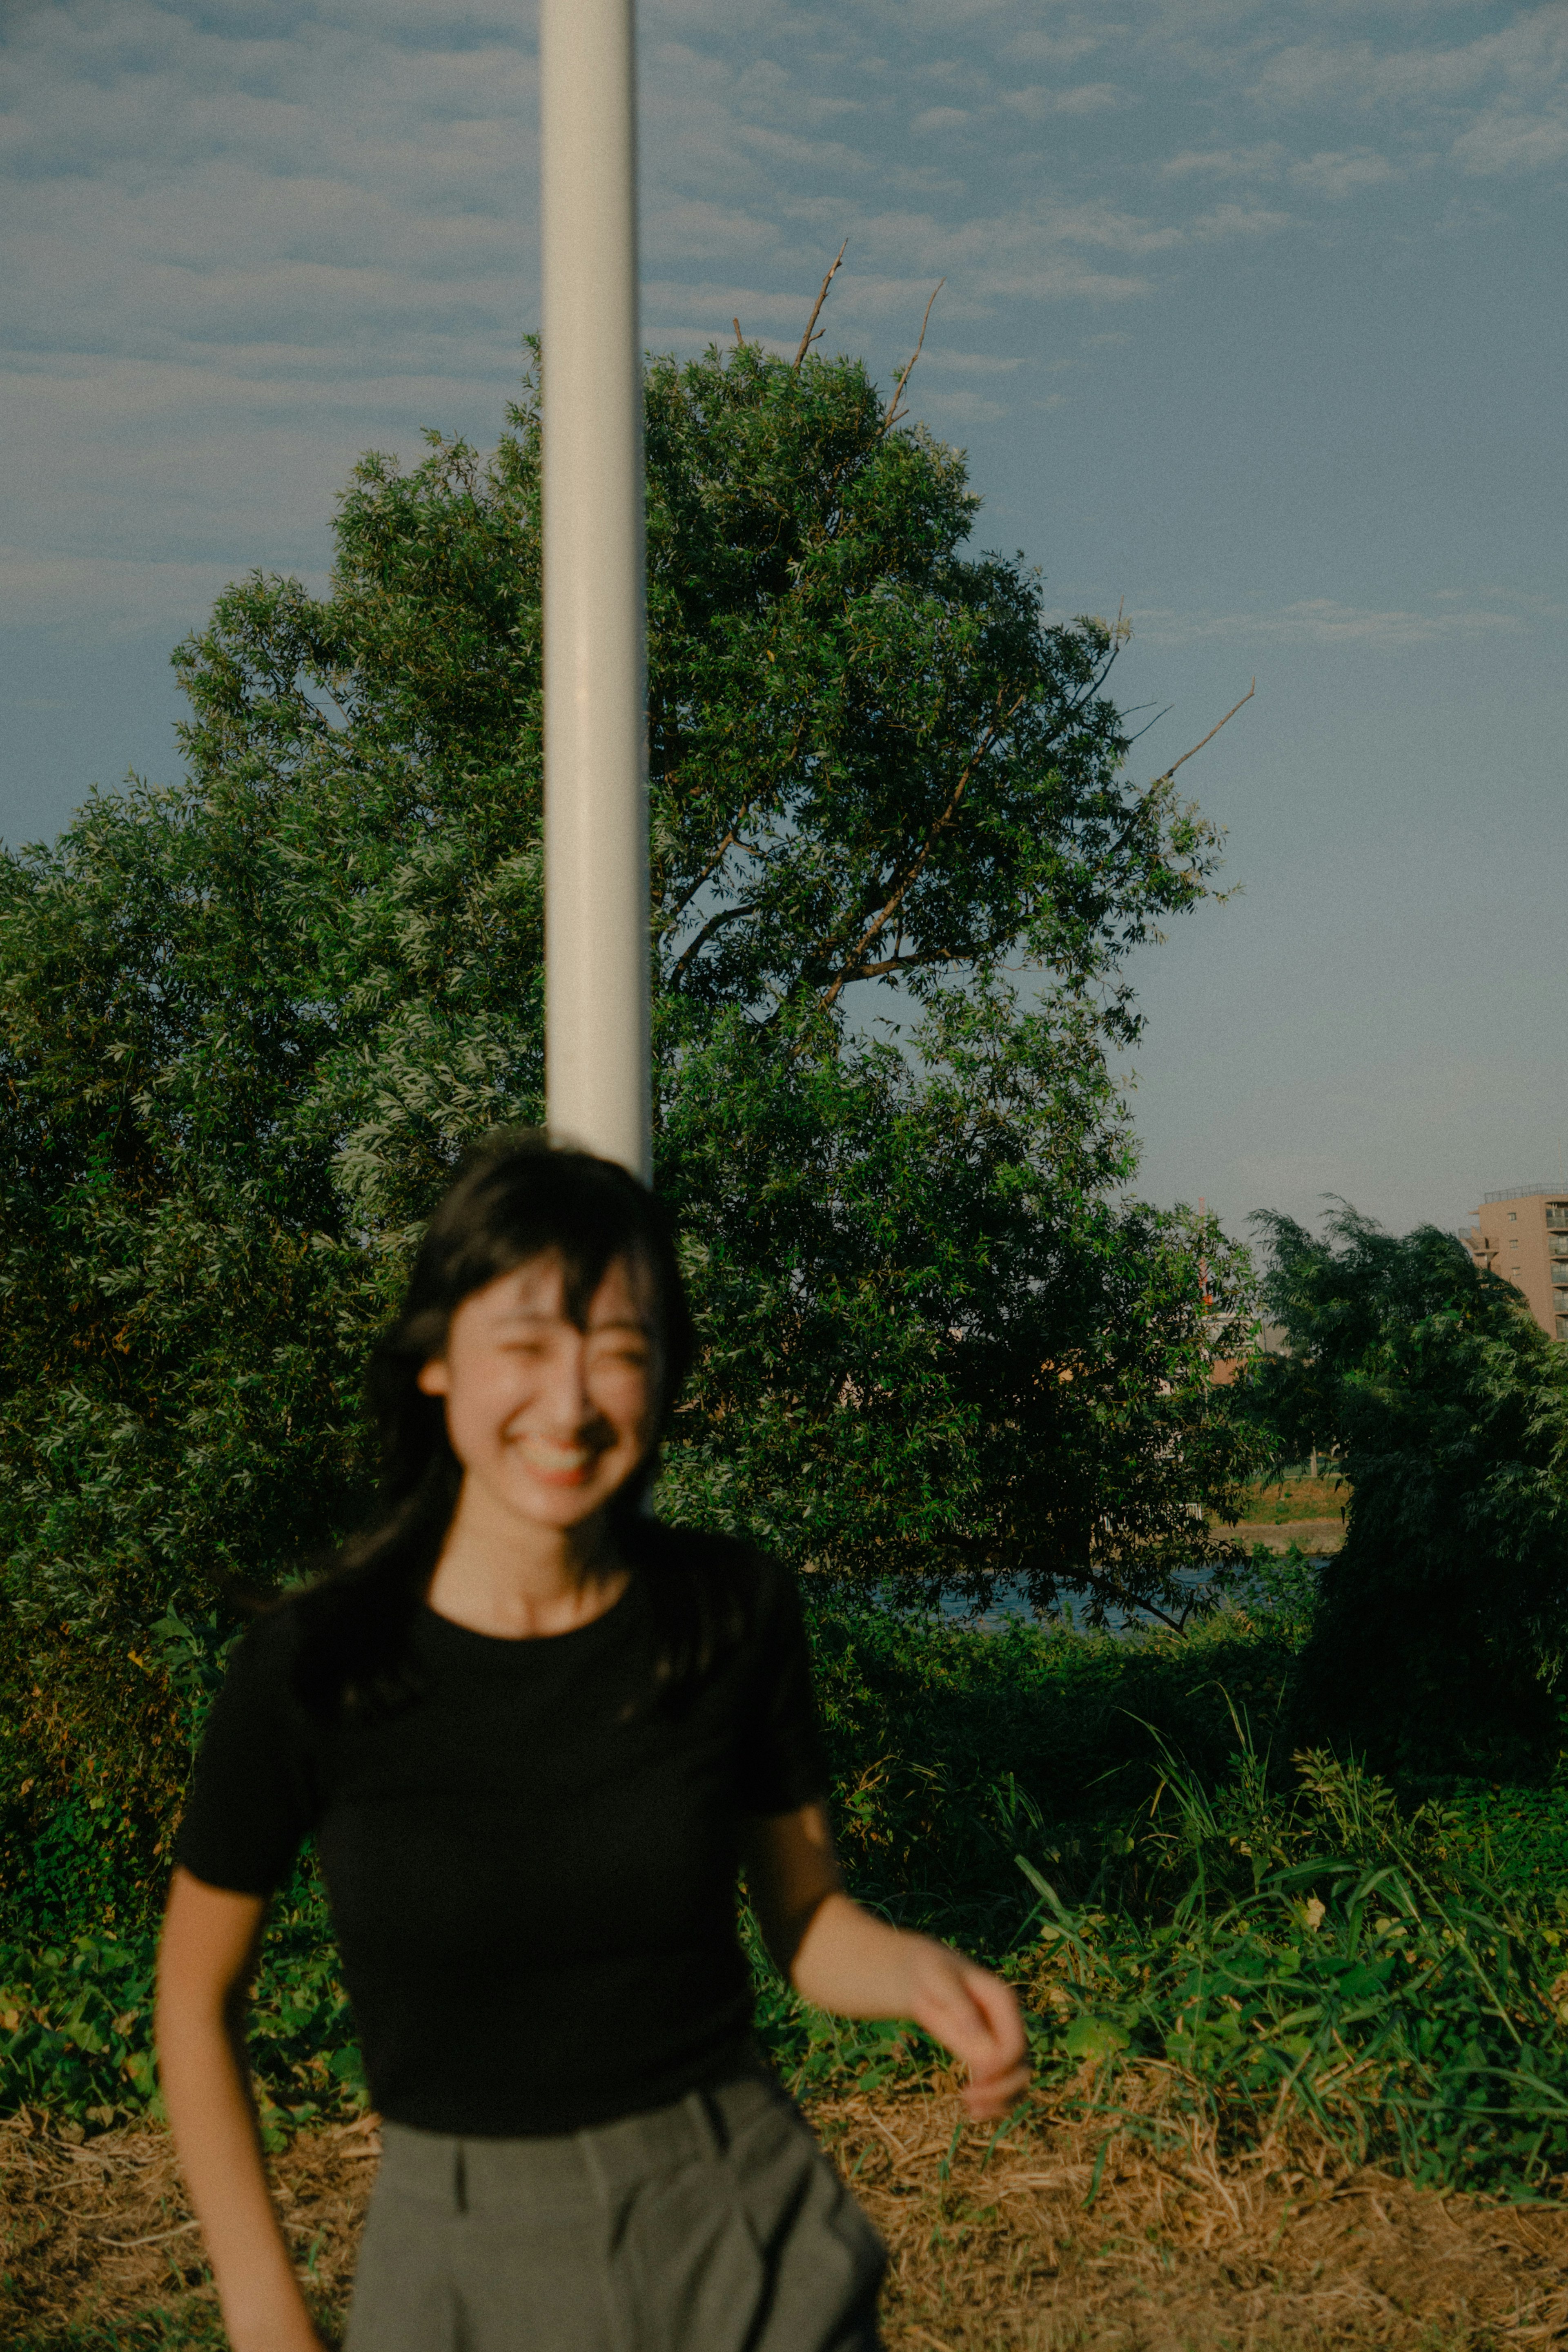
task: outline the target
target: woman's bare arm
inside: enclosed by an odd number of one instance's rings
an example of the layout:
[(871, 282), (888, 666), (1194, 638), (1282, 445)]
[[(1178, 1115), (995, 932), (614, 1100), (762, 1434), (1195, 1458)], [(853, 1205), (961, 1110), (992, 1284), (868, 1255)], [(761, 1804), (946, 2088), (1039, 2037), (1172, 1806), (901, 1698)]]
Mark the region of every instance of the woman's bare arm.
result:
[(180, 1868), (173, 1877), (159, 1954), (156, 2035), (162, 2087), (175, 2144), (204, 2234), (233, 2352), (320, 2352), (320, 2341), (309, 2318), (267, 2190), (243, 2048), (243, 2003), (267, 1906), (260, 1898), (212, 1888)]
[(789, 1815), (754, 1818), (747, 1824), (746, 1864), (748, 1893), (770, 1953), (799, 1992), (821, 2008), (853, 2016), (909, 2018), (942, 2042), (969, 2070), (965, 2103), (977, 2121), (1004, 2116), (1029, 2083), (1027, 2042), (1016, 1998), (1001, 1979), (932, 1938), (894, 1928), (854, 1903), (844, 1892), (824, 1808), (813, 1804)]

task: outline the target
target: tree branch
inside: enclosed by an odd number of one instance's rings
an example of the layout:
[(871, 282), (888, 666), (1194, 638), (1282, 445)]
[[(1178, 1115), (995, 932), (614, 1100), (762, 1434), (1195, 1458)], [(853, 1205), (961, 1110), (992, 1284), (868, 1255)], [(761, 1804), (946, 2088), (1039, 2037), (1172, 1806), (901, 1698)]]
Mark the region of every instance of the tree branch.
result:
[(835, 259), (825, 277), (793, 362), (793, 371), (798, 373), (812, 342), (821, 337), (813, 331), (833, 279), (841, 263), (848, 241), (847, 236)]
[(914, 950), (906, 954), (896, 954), (874, 963), (863, 964), (854, 968), (845, 967), (841, 977), (843, 985), (856, 979), (881, 977), (894, 971), (915, 969), (936, 964), (973, 961), (974, 954), (967, 950), (932, 949)]
[(739, 840), (738, 826), (745, 819), (751, 804), (749, 800), (742, 804), (731, 828), (726, 835), (707, 864), (671, 910), (667, 919), (672, 927), (679, 923), (692, 902), (722, 863), (730, 848), (737, 845)]
[(1204, 748), (1207, 743), (1255, 693), (1256, 680), (1254, 677), (1247, 692), (1206, 735), (1200, 741), (1182, 755), (1172, 766), (1153, 781), (1149, 788), (1151, 792), (1171, 780), (1180, 766)]
[(744, 902), (721, 910), (710, 919), (679, 958), (671, 973), (669, 985), (673, 988), (677, 985), (694, 959), (716, 934), (729, 923), (757, 911), (751, 902)]
[[(771, 776), (766, 776), (746, 795), (730, 822), (730, 827), (708, 863), (671, 910), (667, 920), (673, 925), (679, 922), (693, 900), (721, 865), (730, 847), (740, 846), (753, 855), (759, 855), (740, 839), (739, 828), (755, 807)], [(799, 713), (786, 752), (773, 762), (773, 775), (784, 774), (797, 758), (806, 726), (806, 713)]]
[(829, 992), (822, 1000), (822, 1010), (829, 1009), (848, 982), (854, 977), (867, 950), (895, 913), (922, 871), (942, 831), (950, 825), (974, 771), (1026, 698), (1021, 692), (1004, 714), (1000, 715), (988, 730), (959, 777), (946, 806), (929, 830), (925, 841), (899, 887), (873, 916)]
[(932, 308), (946, 281), (945, 277), (938, 283), (928, 301), (917, 344), (909, 362), (896, 380), (893, 400), (879, 432), (878, 438), (884, 436), (903, 413), (898, 405), (914, 368), (921, 353)]
[(1009, 926), (998, 926), (960, 947), (915, 949), (904, 953), (902, 929), (895, 952), (873, 963), (842, 967), (831, 976), (847, 984), (856, 980), (883, 977), (894, 971), (948, 965), (971, 965), (983, 957), (993, 955), (1007, 945), (1011, 935)]

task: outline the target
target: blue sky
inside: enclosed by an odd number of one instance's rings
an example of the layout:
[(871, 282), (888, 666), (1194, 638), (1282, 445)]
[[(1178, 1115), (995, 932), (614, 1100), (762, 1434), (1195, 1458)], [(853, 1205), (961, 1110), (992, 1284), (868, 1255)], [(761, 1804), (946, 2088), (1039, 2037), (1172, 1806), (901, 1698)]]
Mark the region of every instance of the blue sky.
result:
[[(1481, 1190), (1568, 1172), (1558, 1009), (1564, 925), (1568, 451), (1568, 7), (1334, 0), (859, 0), (763, 8), (646, 0), (643, 11), (644, 341), (684, 352), (742, 329), (791, 351), (824, 267), (848, 235), (828, 336), (892, 378), (944, 276), (912, 402), (934, 430), (965, 446), (986, 505), (977, 537), (1042, 563), (1056, 609), (1130, 614), (1120, 694), (1168, 713), (1134, 754), (1152, 773), (1193, 742), (1257, 676), (1257, 697), (1183, 777), (1228, 832), (1229, 904), (1190, 917), (1136, 968), (1149, 1028), (1130, 1068), (1151, 1198), (1206, 1198), (1235, 1224), (1261, 1204), (1309, 1216), (1331, 1192), (1394, 1223), (1460, 1221)], [(0, 18), (5, 517), (0, 524), (0, 833), (47, 836), (96, 782), (175, 772), (169, 651), (225, 581), (256, 564), (324, 578), (333, 495), (366, 446), (414, 455), (427, 422), (493, 440), (538, 304), (536, 88), (532, 12), (454, 0), (128, 0), (5, 4)]]

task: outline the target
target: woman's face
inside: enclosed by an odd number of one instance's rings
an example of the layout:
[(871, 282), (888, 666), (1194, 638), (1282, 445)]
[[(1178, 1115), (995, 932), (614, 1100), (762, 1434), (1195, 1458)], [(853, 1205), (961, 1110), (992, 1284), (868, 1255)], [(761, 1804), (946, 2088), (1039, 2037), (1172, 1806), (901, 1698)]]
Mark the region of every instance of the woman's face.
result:
[(567, 1315), (563, 1268), (554, 1254), (546, 1252), (469, 1295), (453, 1314), (444, 1353), (422, 1368), (417, 1383), (425, 1393), (444, 1398), (449, 1440), (466, 1478), (502, 1516), (565, 1531), (581, 1525), (601, 1509), (643, 1460), (653, 1439), (660, 1378), (649, 1280), (643, 1266), (623, 1258), (612, 1261), (589, 1306), (582, 1330)]

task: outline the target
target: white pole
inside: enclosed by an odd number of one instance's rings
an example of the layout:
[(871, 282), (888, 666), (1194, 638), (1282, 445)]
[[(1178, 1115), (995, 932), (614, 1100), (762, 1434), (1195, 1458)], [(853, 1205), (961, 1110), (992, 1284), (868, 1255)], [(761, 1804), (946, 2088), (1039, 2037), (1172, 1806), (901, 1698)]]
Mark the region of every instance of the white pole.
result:
[(633, 0), (541, 0), (544, 692), (547, 1118), (552, 1133), (619, 1161), (647, 1180), (651, 1173), (649, 1006), (650, 909), (647, 834), (642, 383), (638, 296)]

